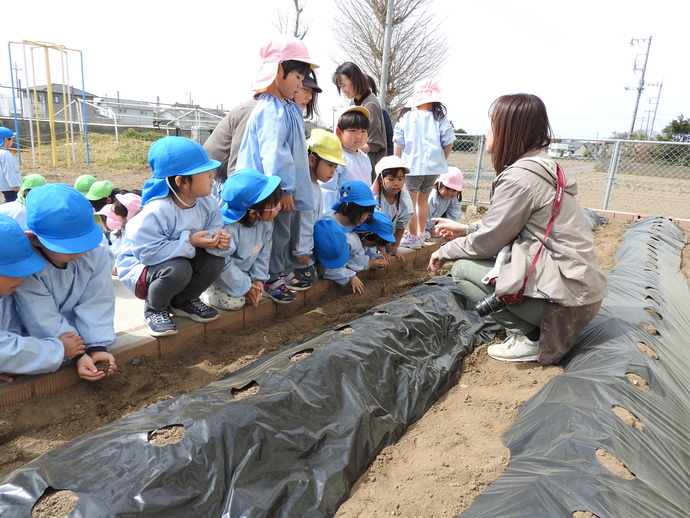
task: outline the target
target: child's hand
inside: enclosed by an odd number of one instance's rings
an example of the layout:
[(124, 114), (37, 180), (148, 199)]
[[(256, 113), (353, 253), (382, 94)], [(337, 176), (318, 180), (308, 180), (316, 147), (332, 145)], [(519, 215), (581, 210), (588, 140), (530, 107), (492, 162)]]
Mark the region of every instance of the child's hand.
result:
[(291, 195), (284, 195), (281, 199), (282, 208), (281, 210), (285, 212), (290, 212), (295, 210), (294, 205), (293, 196)]
[(393, 246), (389, 255), (389, 257), (393, 257), (397, 260), (405, 261), (404, 255), (398, 251), (398, 247), (397, 246)]
[(388, 267), (390, 263), (388, 259), (384, 257), (380, 258), (376, 258), (369, 261), (369, 268), (372, 269), (377, 269), (384, 268)]
[[(117, 368), (113, 355), (104, 351), (99, 351), (91, 354), (84, 354), (77, 362), (78, 376), (89, 381), (97, 381), (113, 374)], [(110, 364), (107, 373), (99, 369), (94, 364), (99, 361), (106, 361)]]
[(63, 345), (65, 358), (69, 358), (85, 353), (85, 348), (84, 343), (82, 337), (75, 332), (70, 332), (62, 334), (59, 338)]
[(244, 295), (245, 299), (251, 303), (253, 307), (257, 307), (261, 298), (263, 291), (263, 281), (257, 280), (253, 281), (248, 292)]
[(15, 379), (11, 376), (7, 374), (3, 373), (1, 374), (0, 375), (0, 381), (12, 382)]
[(350, 283), (352, 287), (354, 293), (364, 294), (364, 285), (362, 281), (355, 275), (350, 279)]
[(200, 231), (194, 233), (190, 235), (189, 240), (191, 245), (199, 248), (210, 249), (217, 248), (220, 239), (218, 235), (216, 235), (210, 238), (205, 237), (211, 235), (210, 231)]
[(224, 229), (219, 229), (214, 235), (214, 237), (218, 237), (219, 242), (217, 248), (221, 250), (225, 250), (230, 246), (231, 240), (231, 235)]
[(309, 256), (304, 256), (302, 257), (296, 258), (297, 262), (302, 265), (305, 266), (309, 266)]

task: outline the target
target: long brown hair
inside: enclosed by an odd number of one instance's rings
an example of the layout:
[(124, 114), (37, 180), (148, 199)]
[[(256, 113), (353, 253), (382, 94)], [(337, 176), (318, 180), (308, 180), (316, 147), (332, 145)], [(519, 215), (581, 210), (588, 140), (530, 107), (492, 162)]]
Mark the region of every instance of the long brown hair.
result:
[(520, 93), (501, 96), (492, 103), (489, 113), (493, 134), (492, 157), (492, 163), (497, 175), (529, 151), (546, 148), (551, 142), (552, 132), (545, 105), (539, 97), (529, 94)]

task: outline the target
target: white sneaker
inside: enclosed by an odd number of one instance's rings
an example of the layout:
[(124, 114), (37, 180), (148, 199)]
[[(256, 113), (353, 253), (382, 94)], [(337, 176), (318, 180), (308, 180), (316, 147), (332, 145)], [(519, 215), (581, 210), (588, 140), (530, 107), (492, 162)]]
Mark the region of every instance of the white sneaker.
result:
[(536, 361), (538, 350), (538, 341), (529, 340), (526, 335), (508, 332), (508, 337), (502, 343), (489, 346), (487, 350), (488, 355), (495, 359), (503, 361)]
[(224, 292), (218, 285), (214, 283), (205, 291), (200, 296), (201, 301), (208, 305), (225, 310), (239, 310), (243, 308), (246, 301), (244, 297), (233, 297)]
[(411, 249), (419, 249), (422, 247), (423, 239), (424, 238), (420, 239), (420, 236), (414, 236), (408, 233), (409, 234), (405, 235), (401, 241), (400, 246), (402, 246)]

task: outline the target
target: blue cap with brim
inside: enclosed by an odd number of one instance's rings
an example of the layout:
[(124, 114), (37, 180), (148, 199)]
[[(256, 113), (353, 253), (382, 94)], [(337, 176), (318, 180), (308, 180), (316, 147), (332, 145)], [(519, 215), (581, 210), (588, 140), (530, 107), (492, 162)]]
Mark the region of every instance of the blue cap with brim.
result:
[(145, 184), (142, 191), (142, 207), (150, 200), (167, 196), (169, 192), (169, 185), (166, 178), (177, 176), (188, 176), (210, 171), (217, 168), (221, 165), (219, 161), (210, 159), (202, 146), (194, 141), (184, 137), (168, 136), (154, 142), (149, 148), (148, 161), (152, 171), (152, 176)]
[(10, 129), (3, 126), (0, 126), (0, 140), (3, 140), (7, 138), (11, 138), (15, 136), (15, 133)]
[(100, 244), (103, 238), (102, 232), (94, 219), (94, 211), (90, 202), (73, 187), (65, 184), (50, 184), (31, 190), (27, 196), (26, 207), (27, 212), (26, 229), (34, 233), (42, 245), (53, 252), (65, 254), (75, 254), (87, 252)]
[(35, 251), (28, 238), (17, 221), (3, 214), (0, 214), (0, 240), (4, 245), (2, 254), (0, 254), (0, 275), (13, 278), (23, 277), (34, 274), (44, 268), (46, 264), (42, 257)]
[(364, 223), (354, 228), (354, 231), (360, 233), (373, 233), (385, 241), (392, 243), (396, 241), (396, 240), (393, 234), (393, 224), (390, 218), (386, 214), (379, 210), (375, 210), (372, 218)]
[(235, 172), (227, 178), (222, 188), (221, 197), (225, 203), (220, 212), (226, 224), (233, 223), (241, 219), (250, 207), (266, 199), (277, 189), (281, 180), (278, 176), (267, 176), (253, 169), (246, 168)]
[(328, 268), (334, 269), (339, 268), (345, 265), (349, 258), (349, 248), (343, 227), (336, 221), (332, 219), (322, 219), (317, 222), (314, 229), (314, 250), (320, 262)]
[(332, 210), (336, 211), (343, 203), (350, 202), (363, 207), (376, 206), (377, 203), (369, 187), (363, 181), (351, 181), (343, 184), (339, 190), (339, 200), (332, 206)]

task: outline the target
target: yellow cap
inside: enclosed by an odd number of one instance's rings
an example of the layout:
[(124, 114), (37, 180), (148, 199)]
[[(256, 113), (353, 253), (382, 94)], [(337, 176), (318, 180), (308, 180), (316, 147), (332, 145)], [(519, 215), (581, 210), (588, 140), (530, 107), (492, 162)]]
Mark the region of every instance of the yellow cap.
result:
[(343, 160), (341, 143), (335, 134), (319, 128), (316, 128), (311, 131), (311, 135), (307, 142), (309, 150), (324, 160), (344, 166), (348, 165)]

